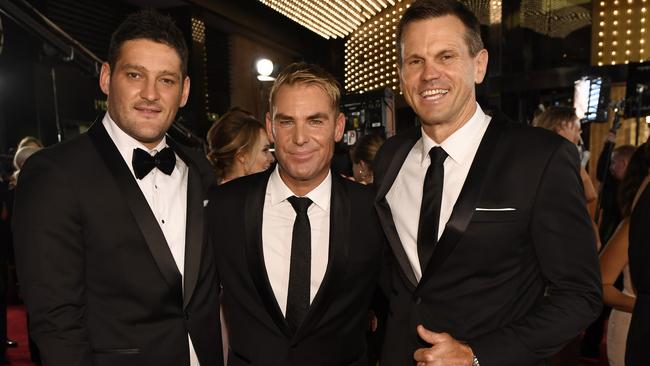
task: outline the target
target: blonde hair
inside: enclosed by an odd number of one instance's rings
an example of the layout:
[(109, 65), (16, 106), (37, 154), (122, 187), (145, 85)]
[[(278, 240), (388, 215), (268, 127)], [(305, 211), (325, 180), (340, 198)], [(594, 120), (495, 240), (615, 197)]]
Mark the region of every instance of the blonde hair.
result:
[(333, 110), (338, 114), (341, 97), (340, 86), (333, 76), (318, 65), (301, 62), (297, 62), (289, 65), (278, 75), (270, 91), (269, 102), (269, 110), (272, 116), (273, 116), (275, 98), (280, 88), (285, 85), (290, 85), (303, 84), (314, 85), (320, 88), (329, 96)]
[(44, 146), (40, 139), (37, 138), (32, 136), (25, 136), (19, 143), (17, 147), (17, 150), (25, 146), (36, 146), (41, 148), (44, 147)]
[(575, 108), (563, 106), (551, 106), (533, 119), (533, 126), (543, 128), (557, 133), (563, 128), (577, 119)]

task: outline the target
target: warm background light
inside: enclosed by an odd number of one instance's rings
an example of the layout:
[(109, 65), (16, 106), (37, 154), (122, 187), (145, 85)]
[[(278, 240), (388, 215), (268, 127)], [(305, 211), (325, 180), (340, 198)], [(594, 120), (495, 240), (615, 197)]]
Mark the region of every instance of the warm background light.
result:
[(601, 66), (606, 65), (625, 64), (632, 62), (643, 62), (649, 60), (649, 54), (645, 48), (649, 5), (648, 0), (602, 0), (593, 2), (592, 51), (591, 64)]

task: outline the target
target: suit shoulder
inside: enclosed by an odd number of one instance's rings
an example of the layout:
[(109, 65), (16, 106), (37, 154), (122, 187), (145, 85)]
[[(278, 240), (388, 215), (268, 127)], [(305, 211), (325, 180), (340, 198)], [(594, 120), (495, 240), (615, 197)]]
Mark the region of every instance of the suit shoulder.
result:
[(521, 151), (545, 152), (551, 154), (558, 149), (572, 147), (575, 149), (574, 145), (563, 137), (551, 131), (538, 127), (534, 127), (524, 124), (508, 121), (504, 122), (503, 139), (505, 139), (504, 143), (516, 147), (517, 151)]
[(339, 179), (346, 188), (346, 189), (352, 198), (361, 200), (366, 201), (372, 202), (374, 198), (374, 189), (370, 186), (361, 184), (341, 177), (337, 177), (336, 179)]
[(241, 177), (211, 188), (209, 194), (211, 202), (214, 199), (221, 203), (230, 202), (234, 200), (237, 201), (241, 199), (252, 189), (259, 186), (259, 184), (266, 184), (270, 172), (266, 171)]
[(36, 163), (45, 164), (54, 164), (60, 169), (64, 169), (67, 167), (73, 167), (77, 165), (75, 163), (88, 156), (88, 154), (92, 152), (92, 143), (86, 134), (82, 134), (71, 139), (44, 148), (38, 151), (27, 160), (25, 164), (25, 168)]

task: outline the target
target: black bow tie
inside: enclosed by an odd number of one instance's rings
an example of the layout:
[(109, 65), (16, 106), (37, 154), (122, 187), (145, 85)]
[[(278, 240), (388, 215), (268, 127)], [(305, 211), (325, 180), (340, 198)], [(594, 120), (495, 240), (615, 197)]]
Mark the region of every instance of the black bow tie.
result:
[(145, 177), (152, 169), (157, 168), (166, 175), (170, 175), (175, 167), (176, 161), (176, 157), (174, 152), (170, 147), (166, 147), (154, 155), (153, 156), (144, 150), (139, 148), (134, 149), (133, 153), (132, 164), (136, 178), (141, 179)]

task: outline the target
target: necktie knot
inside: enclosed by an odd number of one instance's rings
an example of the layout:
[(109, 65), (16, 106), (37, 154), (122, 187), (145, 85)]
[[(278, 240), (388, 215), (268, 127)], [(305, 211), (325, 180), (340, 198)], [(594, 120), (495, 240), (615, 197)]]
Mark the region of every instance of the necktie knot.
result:
[(448, 155), (443, 148), (439, 146), (435, 146), (430, 149), (429, 154), (431, 160), (431, 164), (434, 165), (442, 165), (446, 159)]
[(292, 196), (288, 198), (288, 200), (292, 206), (297, 215), (306, 214), (307, 214), (307, 210), (312, 203), (312, 200), (306, 197), (302, 197)]
[(143, 149), (138, 148), (134, 149), (133, 153), (132, 164), (136, 178), (141, 179), (145, 177), (152, 170), (156, 168), (168, 176), (172, 173), (176, 163), (176, 157), (174, 152), (170, 147), (166, 147), (153, 156)]

